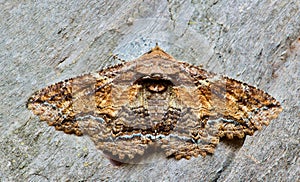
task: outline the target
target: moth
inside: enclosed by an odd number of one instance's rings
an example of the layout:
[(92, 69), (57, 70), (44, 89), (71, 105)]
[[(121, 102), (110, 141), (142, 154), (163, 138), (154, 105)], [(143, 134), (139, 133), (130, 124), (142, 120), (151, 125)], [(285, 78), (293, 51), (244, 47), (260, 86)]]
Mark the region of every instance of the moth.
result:
[(47, 122), (49, 126), (54, 126), (56, 130), (63, 131), (68, 134), (74, 134), (78, 136), (86, 135), (90, 137), (97, 149), (103, 151), (111, 160), (126, 163), (143, 157), (151, 148), (151, 152), (162, 152), (165, 156), (177, 159), (196, 157), (214, 153), (215, 148), (222, 138), (230, 139), (243, 138), (247, 135), (253, 135), (256, 130), (261, 130), (264, 125), (268, 125), (271, 120), (276, 118), (282, 110), (281, 104), (271, 96), (258, 88), (236, 80), (209, 72), (200, 67), (176, 60), (157, 46), (140, 57), (130, 62), (124, 62), (107, 68), (95, 73), (87, 74), (73, 78), (51, 85), (36, 92), (28, 99), (27, 106), (34, 114), (39, 116), (40, 120)]

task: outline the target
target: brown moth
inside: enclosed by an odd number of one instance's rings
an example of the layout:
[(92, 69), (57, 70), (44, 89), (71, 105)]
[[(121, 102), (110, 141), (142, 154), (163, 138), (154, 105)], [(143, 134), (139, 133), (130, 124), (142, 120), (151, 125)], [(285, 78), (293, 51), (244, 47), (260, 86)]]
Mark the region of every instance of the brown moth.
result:
[(151, 149), (151, 152), (161, 151), (166, 157), (173, 157), (178, 160), (182, 158), (189, 159), (193, 156), (212, 154), (221, 138), (233, 139), (238, 138), (243, 138), (247, 135), (252, 135), (257, 130), (261, 130), (263, 125), (268, 125), (271, 120), (276, 118), (282, 110), (279, 102), (263, 91), (247, 84), (224, 76), (220, 76), (188, 63), (178, 61), (157, 46), (151, 50), (135, 60), (110, 67), (93, 74), (87, 74), (60, 82), (42, 89), (33, 94), (28, 100), (27, 107), (51, 126), (68, 134), (86, 135), (91, 138), (97, 148), (103, 151), (110, 159), (125, 163), (140, 158)]

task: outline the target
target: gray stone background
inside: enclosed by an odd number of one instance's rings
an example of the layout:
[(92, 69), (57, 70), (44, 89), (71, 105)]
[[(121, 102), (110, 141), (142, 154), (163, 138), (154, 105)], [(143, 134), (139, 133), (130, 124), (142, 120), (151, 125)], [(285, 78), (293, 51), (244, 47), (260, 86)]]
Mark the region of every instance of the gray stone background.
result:
[[(0, 0), (0, 129), (0, 181), (111, 181), (115, 180), (140, 181), (300, 181), (299, 139), (300, 71), (300, 2), (296, 0), (292, 1), (270, 0), (249, 0), (167, 1), (121, 1), (117, 0), (105, 1), (32, 1)], [(117, 54), (121, 59), (130, 60), (139, 56), (154, 46), (156, 42), (166, 51), (179, 60), (203, 66), (207, 70), (228, 76), (258, 87), (269, 93), (282, 103), (284, 110), (277, 119), (272, 121), (269, 126), (258, 132), (253, 137), (247, 137), (242, 147), (236, 148), (220, 143), (214, 155), (178, 161), (165, 159), (147, 164), (127, 165), (119, 167), (112, 166), (87, 137), (78, 137), (60, 132), (40, 121), (25, 106), (27, 99), (33, 92), (46, 86), (65, 79), (98, 70), (118, 62), (109, 58), (113, 54)]]

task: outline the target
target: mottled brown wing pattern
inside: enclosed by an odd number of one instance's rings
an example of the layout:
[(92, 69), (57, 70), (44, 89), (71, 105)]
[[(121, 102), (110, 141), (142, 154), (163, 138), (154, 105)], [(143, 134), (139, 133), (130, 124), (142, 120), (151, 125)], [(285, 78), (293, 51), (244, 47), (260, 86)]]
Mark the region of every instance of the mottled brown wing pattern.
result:
[(270, 120), (276, 118), (282, 109), (279, 103), (269, 95), (254, 87), (238, 81), (211, 73), (190, 64), (177, 61), (157, 46), (136, 60), (114, 66), (93, 74), (88, 74), (60, 82), (38, 91), (29, 98), (27, 105), (33, 112), (50, 125), (69, 134), (84, 135), (89, 136), (97, 148), (101, 150), (111, 159), (125, 163), (134, 161), (143, 157), (145, 153), (162, 151), (168, 157), (172, 157), (176, 159), (196, 157), (200, 155), (205, 156), (213, 153), (216, 146), (221, 138), (225, 137), (229, 139), (238, 138), (243, 138), (247, 135), (252, 135), (256, 130), (260, 130), (263, 125), (268, 125)]
[(83, 129), (81, 121), (86, 120), (104, 121), (108, 117), (112, 117), (115, 113), (110, 102), (111, 88), (111, 81), (114, 77), (112, 73), (116, 67), (120, 67), (118, 65), (109, 69), (111, 74), (107, 76), (101, 72), (96, 74), (87, 74), (60, 82), (49, 86), (33, 94), (28, 100), (27, 107), (32, 110), (34, 114), (38, 115), (42, 121), (46, 121), (50, 126), (54, 126), (56, 130), (64, 131), (65, 133), (70, 134), (83, 135)]
[[(27, 107), (33, 111), (33, 113), (39, 116), (41, 120), (47, 121), (50, 126), (54, 126), (57, 130), (61, 130), (69, 134), (82, 135), (82, 132), (77, 121), (75, 120), (75, 116), (81, 113), (81, 110), (78, 114), (77, 110), (82, 108), (83, 106), (79, 108), (72, 107), (78, 105), (76, 102), (78, 97), (82, 101), (82, 96), (85, 97), (85, 93), (88, 93), (92, 89), (91, 85), (94, 85), (95, 79), (90, 75), (85, 75), (77, 78), (86, 80), (84, 83), (80, 83), (77, 88), (76, 79), (71, 79), (64, 81), (58, 83), (45, 88), (37, 92), (30, 97), (27, 103)], [(92, 99), (89, 96), (88, 99)], [(76, 110), (74, 112), (73, 108)]]
[(242, 138), (246, 135), (253, 135), (254, 131), (261, 130), (263, 125), (268, 125), (271, 120), (276, 118), (282, 110), (281, 104), (268, 94), (261, 90), (245, 83), (226, 77), (210, 73), (202, 69), (192, 66), (188, 66), (186, 67), (192, 78), (195, 78), (195, 84), (198, 90), (196, 95), (201, 96), (197, 100), (204, 106), (200, 113), (200, 118), (208, 118), (208, 124), (210, 127), (217, 128), (219, 132), (218, 137), (226, 137), (231, 140), (234, 137)]

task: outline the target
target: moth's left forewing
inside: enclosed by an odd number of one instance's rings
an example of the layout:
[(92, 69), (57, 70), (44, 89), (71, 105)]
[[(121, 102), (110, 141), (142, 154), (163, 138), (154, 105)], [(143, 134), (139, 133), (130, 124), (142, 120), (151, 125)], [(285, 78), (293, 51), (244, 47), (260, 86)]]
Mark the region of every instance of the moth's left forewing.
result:
[(116, 108), (112, 107), (113, 98), (111, 89), (113, 80), (118, 76), (118, 71), (123, 65), (117, 65), (103, 70), (99, 72), (88, 74), (68, 79), (46, 87), (34, 93), (27, 101), (27, 107), (32, 110), (34, 114), (38, 115), (42, 121), (46, 121), (50, 126), (54, 126), (57, 130), (61, 130), (68, 134), (82, 135), (88, 126), (93, 126), (92, 122), (96, 123), (100, 123), (110, 117), (113, 117), (116, 113)]
[(39, 116), (40, 120), (45, 121), (51, 126), (55, 126), (55, 129), (63, 131), (68, 134), (82, 135), (82, 131), (79, 125), (78, 118), (81, 118), (85, 113), (94, 114), (94, 108), (96, 108), (95, 102), (94, 90), (94, 86), (96, 82), (96, 78), (90, 74), (88, 75), (84, 75), (63, 81), (57, 83), (44, 88), (36, 92), (28, 99), (27, 103), (27, 107), (33, 111), (33, 113)]

